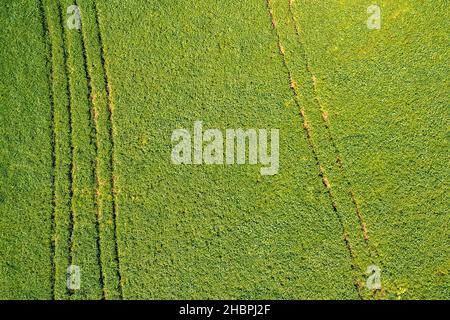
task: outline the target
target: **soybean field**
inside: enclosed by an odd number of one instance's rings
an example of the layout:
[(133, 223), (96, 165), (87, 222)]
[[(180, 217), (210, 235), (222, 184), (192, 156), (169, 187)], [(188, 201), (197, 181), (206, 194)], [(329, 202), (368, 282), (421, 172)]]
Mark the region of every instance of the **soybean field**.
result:
[[(448, 1), (388, 0), (152, 0), (4, 0), (0, 5), (0, 299), (112, 300), (131, 299), (441, 299), (450, 300), (449, 130), (450, 126), (450, 29)], [(175, 161), (177, 131), (183, 153), (180, 162)]]

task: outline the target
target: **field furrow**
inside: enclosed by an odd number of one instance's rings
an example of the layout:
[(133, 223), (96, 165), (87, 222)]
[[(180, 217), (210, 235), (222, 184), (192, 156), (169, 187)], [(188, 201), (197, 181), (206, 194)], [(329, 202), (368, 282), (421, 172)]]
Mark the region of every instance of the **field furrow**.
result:
[(291, 2), (290, 9), (309, 61), (316, 103), (326, 114), (329, 139), (339, 155), (339, 170), (344, 172), (336, 181), (350, 191), (352, 205), (347, 208), (356, 212), (359, 220), (367, 225), (368, 233), (362, 235), (367, 239), (368, 261), (381, 267), (382, 290), (374, 293), (376, 298), (395, 298), (448, 297), (448, 277), (444, 270), (448, 270), (448, 230), (443, 226), (449, 223), (448, 206), (441, 196), (445, 187), (442, 182), (448, 174), (448, 159), (445, 159), (446, 127), (448, 116), (448, 92), (445, 88), (445, 62), (449, 54), (444, 28), (436, 28), (445, 25), (445, 1), (437, 1), (432, 4), (422, 4), (405, 1), (380, 1), (377, 6), (382, 13), (380, 30), (369, 30), (368, 25), (368, 5), (362, 1), (315, 3), (299, 0)]
[[(370, 242), (369, 233), (369, 229), (357, 200), (354, 188), (345, 170), (344, 160), (333, 136), (329, 116), (329, 112), (321, 101), (317, 86), (317, 78), (311, 64), (309, 55), (303, 39), (305, 38), (297, 18), (294, 11), (294, 0), (288, 0), (289, 16), (294, 27), (296, 37), (302, 50), (302, 56), (307, 73), (311, 78), (309, 86), (312, 93), (313, 101), (320, 112), (323, 123), (321, 130), (326, 131), (326, 135), (328, 139), (328, 146), (331, 150), (330, 153), (335, 157), (330, 159), (335, 161), (333, 170), (337, 170), (336, 181), (339, 185), (338, 187), (340, 195), (346, 199), (346, 204), (347, 214), (351, 215), (352, 211), (348, 201), (349, 197), (354, 207), (353, 211), (359, 221), (359, 226), (356, 225), (354, 217), (346, 220), (350, 227), (345, 228), (354, 233), (355, 240), (358, 249), (364, 251), (364, 262), (360, 262), (358, 277), (362, 277), (358, 280), (357, 284), (360, 289), (365, 285), (362, 279), (367, 276), (366, 272), (368, 265), (377, 265), (384, 268), (384, 264), (376, 247)], [(365, 243), (362, 244), (359, 232), (361, 232)], [(365, 295), (368, 298), (372, 295)]]
[(47, 54), (48, 76), (48, 89), (51, 118), (51, 129), (50, 140), (52, 148), (51, 157), (52, 168), (51, 183), (52, 202), (51, 217), (51, 228), (49, 236), (50, 237), (51, 271), (51, 285), (52, 299), (55, 299), (55, 278), (56, 272), (55, 251), (56, 253), (55, 244), (55, 240), (56, 224), (55, 220), (56, 212), (56, 143), (55, 116), (55, 106), (53, 92), (53, 79), (54, 75), (52, 46), (48, 21), (45, 11), (43, 1), (39, 0), (38, 3), (38, 7), (42, 22), (43, 37), (46, 45)]
[[(82, 283), (80, 289), (70, 293), (72, 299), (97, 299), (102, 297), (102, 280), (100, 272), (100, 256), (98, 244), (98, 233), (95, 203), (95, 136), (94, 124), (90, 101), (90, 91), (81, 31), (74, 29), (69, 29), (64, 22), (63, 26), (67, 49), (67, 72), (69, 80), (72, 139), (73, 146), (72, 151), (72, 201), (73, 227), (71, 237), (71, 264), (80, 267)], [(61, 16), (74, 3), (62, 0), (59, 5)]]
[(120, 264), (120, 260), (121, 256), (119, 248), (118, 235), (118, 212), (119, 214), (117, 199), (117, 193), (115, 169), (115, 139), (116, 131), (114, 123), (114, 105), (112, 95), (112, 88), (109, 81), (110, 77), (107, 65), (106, 52), (106, 48), (103, 41), (100, 15), (98, 7), (94, 2), (94, 7), (96, 15), (96, 23), (98, 27), (98, 39), (100, 47), (102, 71), (103, 71), (104, 81), (106, 93), (109, 116), (109, 136), (111, 147), (111, 151), (109, 159), (111, 188), (112, 200), (112, 217), (114, 245), (114, 251), (116, 262), (116, 272), (119, 284), (119, 294), (122, 299), (123, 297), (123, 281)]
[(339, 236), (348, 250), (350, 259), (349, 264), (353, 267), (354, 279), (354, 284), (360, 297), (364, 298), (364, 272), (371, 263), (368, 250), (365, 242), (357, 211), (355, 207), (343, 172), (339, 167), (340, 158), (335, 149), (324, 117), (325, 111), (321, 109), (314, 88), (314, 76), (311, 72), (307, 56), (304, 47), (298, 38), (295, 22), (290, 15), (291, 7), (291, 2), (287, 0), (268, 0), (267, 2), (274, 26), (277, 31), (280, 51), (289, 75), (290, 86), (303, 123), (303, 127), (311, 148), (314, 153), (320, 177), (329, 196), (332, 208), (338, 218), (342, 231)]
[(96, 205), (99, 233), (99, 242), (104, 288), (104, 299), (117, 299), (121, 297), (119, 264), (117, 250), (115, 219), (115, 210), (113, 188), (113, 145), (111, 124), (112, 118), (110, 104), (109, 91), (104, 59), (102, 42), (96, 6), (93, 1), (80, 0), (78, 4), (82, 13), (83, 28), (82, 28), (85, 51), (91, 89), (90, 98), (96, 134), (96, 163), (95, 167), (96, 189)]
[(55, 177), (55, 199), (54, 230), (53, 239), (55, 248), (54, 253), (54, 264), (55, 268), (54, 275), (53, 294), (56, 299), (63, 299), (67, 297), (66, 276), (66, 271), (70, 263), (70, 235), (72, 227), (71, 214), (71, 206), (72, 184), (71, 176), (72, 168), (72, 156), (71, 152), (72, 148), (71, 128), (68, 80), (66, 73), (66, 62), (67, 56), (64, 38), (62, 37), (61, 18), (58, 7), (56, 3), (43, 0), (45, 14), (48, 24), (49, 34), (49, 39), (51, 43), (52, 56), (52, 93), (54, 108), (53, 125), (55, 134), (54, 145), (55, 169), (54, 173)]
[[(337, 147), (334, 139), (332, 135), (328, 118), (328, 111), (324, 109), (317, 92), (317, 80), (315, 75), (311, 67), (308, 55), (306, 52), (305, 46), (302, 40), (303, 36), (299, 28), (299, 24), (297, 20), (293, 11), (293, 0), (289, 0), (289, 15), (292, 20), (297, 38), (301, 47), (303, 48), (303, 53), (302, 57), (307, 71), (311, 78), (313, 97), (314, 95), (314, 101), (319, 108), (328, 136), (329, 141), (330, 141), (336, 157), (336, 162), (339, 168), (343, 171), (342, 157)], [(346, 181), (350, 188), (350, 192), (357, 216), (360, 223), (361, 230), (365, 241), (369, 240), (368, 232), (358, 205), (356, 201), (354, 193), (351, 189), (351, 184), (346, 176), (345, 178), (345, 173), (343, 173)]]

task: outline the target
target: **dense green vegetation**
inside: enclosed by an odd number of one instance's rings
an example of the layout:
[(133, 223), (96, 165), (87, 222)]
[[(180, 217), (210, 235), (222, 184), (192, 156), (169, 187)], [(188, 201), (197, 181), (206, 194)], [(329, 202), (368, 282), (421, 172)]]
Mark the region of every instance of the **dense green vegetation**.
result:
[(330, 132), (341, 155), (343, 166), (368, 228), (369, 242), (374, 249), (383, 272), (383, 282), (387, 298), (450, 298), (450, 280), (448, 272), (450, 267), (449, 238), (450, 215), (448, 209), (449, 148), (448, 139), (449, 109), (448, 62), (450, 55), (447, 41), (450, 31), (448, 20), (448, 4), (445, 0), (426, 4), (416, 1), (378, 1), (382, 11), (382, 28), (378, 31), (369, 31), (362, 22), (368, 16), (363, 14), (367, 3), (359, 1), (316, 3), (295, 1), (292, 12), (297, 21), (312, 73), (317, 80), (315, 95), (320, 99), (320, 104), (328, 114)]
[(52, 251), (51, 246), (52, 222), (52, 126), (49, 83), (49, 70), (50, 66), (47, 62), (47, 48), (38, 6), (12, 1), (0, 6), (1, 29), (0, 34), (1, 49), (0, 54), (0, 177), (0, 297), (4, 299), (23, 299), (51, 298), (52, 276)]
[[(378, 1), (382, 14), (381, 30), (369, 30), (366, 24), (369, 3), (363, 0), (329, 1), (282, 0), (220, 1), (22, 0), (0, 4), (1, 42), (0, 61), (0, 299), (9, 299), (373, 299), (450, 299), (450, 216), (448, 212), (448, 126), (449, 122), (448, 41), (450, 30), (446, 0), (424, 3), (417, 1)], [(196, 120), (203, 121), (204, 129), (280, 129), (280, 167), (278, 175), (262, 176), (257, 165), (172, 165), (172, 131), (180, 127), (192, 131)], [(69, 264), (81, 267), (81, 289), (69, 291), (65, 285)], [(380, 266), (382, 290), (368, 290), (366, 284), (368, 266)], [(77, 4), (81, 13), (81, 30), (67, 28), (67, 7)]]

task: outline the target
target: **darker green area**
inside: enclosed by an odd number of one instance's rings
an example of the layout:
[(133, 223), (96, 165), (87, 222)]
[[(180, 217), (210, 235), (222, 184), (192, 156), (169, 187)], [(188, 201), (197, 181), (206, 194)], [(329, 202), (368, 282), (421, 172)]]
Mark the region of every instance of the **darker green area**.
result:
[(0, 53), (0, 132), (0, 192), (1, 196), (0, 207), (0, 299), (48, 299), (52, 297), (52, 253), (51, 244), (52, 190), (52, 152), (51, 111), (49, 81), (50, 64), (48, 60), (48, 48), (44, 39), (43, 22), (37, 5), (24, 6), (22, 2), (11, 2), (0, 5), (0, 21), (2, 21), (0, 33), (1, 48)]

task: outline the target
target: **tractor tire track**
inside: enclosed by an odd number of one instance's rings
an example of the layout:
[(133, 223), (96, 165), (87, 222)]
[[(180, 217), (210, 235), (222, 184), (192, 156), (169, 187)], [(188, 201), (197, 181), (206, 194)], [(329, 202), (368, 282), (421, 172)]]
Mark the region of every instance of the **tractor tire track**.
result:
[(62, 41), (63, 41), (62, 45), (64, 50), (64, 58), (65, 74), (67, 81), (66, 86), (66, 90), (68, 101), (69, 126), (70, 148), (70, 168), (69, 172), (70, 192), (69, 196), (70, 200), (70, 230), (69, 253), (69, 260), (70, 264), (73, 264), (73, 237), (75, 220), (73, 208), (73, 177), (74, 173), (73, 158), (74, 153), (73, 140), (72, 108), (72, 94), (70, 88), (70, 81), (68, 59), (67, 44), (67, 39), (65, 34), (61, 3), (59, 1), (57, 2), (58, 10), (59, 25), (61, 29)]
[[(68, 106), (68, 123), (69, 127), (70, 149), (69, 183), (69, 197), (70, 217), (69, 234), (70, 232), (69, 249), (69, 253), (68, 260), (71, 265), (74, 263), (73, 254), (75, 215), (74, 213), (73, 202), (73, 196), (74, 192), (73, 185), (74, 168), (73, 161), (74, 157), (73, 134), (72, 111), (72, 93), (70, 88), (69, 73), (68, 57), (67, 46), (67, 39), (65, 33), (63, 20), (62, 15), (62, 10), (61, 3), (58, 1), (57, 5), (58, 9), (58, 19), (61, 30), (62, 43), (64, 63), (66, 80), (66, 90)], [(66, 287), (68, 295), (73, 294)]]
[(119, 280), (119, 295), (122, 300), (124, 298), (123, 287), (123, 279), (120, 266), (120, 254), (118, 242), (118, 214), (117, 191), (115, 172), (115, 139), (114, 116), (114, 107), (112, 99), (112, 90), (107, 68), (106, 63), (106, 51), (102, 35), (102, 29), (98, 7), (96, 2), (93, 0), (93, 7), (95, 15), (95, 21), (98, 32), (98, 41), (100, 48), (101, 64), (101, 68), (104, 78), (104, 82), (106, 93), (107, 103), (109, 115), (109, 136), (111, 145), (110, 160), (110, 184), (112, 195), (113, 224), (114, 234), (114, 240), (117, 269), (117, 276)]
[(66, 285), (66, 270), (71, 261), (71, 236), (74, 224), (72, 207), (73, 181), (72, 177), (73, 169), (73, 155), (71, 103), (71, 94), (68, 79), (67, 53), (62, 26), (62, 17), (58, 4), (48, 0), (41, 0), (47, 23), (48, 33), (51, 44), (52, 74), (51, 82), (53, 106), (54, 154), (55, 166), (54, 177), (55, 175), (54, 220), (53, 241), (54, 245), (53, 260), (54, 270), (53, 299), (64, 299), (68, 297), (69, 292)]
[[(70, 245), (70, 264), (80, 268), (81, 276), (81, 287), (70, 292), (70, 299), (96, 299), (101, 298), (102, 294), (101, 266), (99, 264), (98, 235), (96, 225), (95, 196), (95, 165), (95, 138), (91, 110), (89, 100), (90, 90), (85, 65), (82, 38), (78, 26), (71, 27), (65, 23), (60, 25), (63, 30), (67, 54), (66, 67), (70, 92), (72, 147), (72, 192), (71, 207), (73, 221)], [(68, 0), (60, 0), (59, 5), (59, 13), (62, 19), (65, 8), (73, 9), (74, 4)], [(68, 23), (76, 11), (67, 11)]]
[[(317, 83), (317, 79), (313, 70), (307, 51), (307, 47), (303, 40), (305, 38), (301, 31), (300, 24), (294, 12), (294, 0), (289, 0), (289, 13), (299, 45), (303, 48), (303, 58), (304, 58), (307, 71), (311, 79), (311, 88), (314, 98), (314, 100), (322, 116), (321, 118), (329, 141), (331, 145), (336, 158), (336, 164), (342, 177), (343, 182), (347, 187), (347, 195), (350, 197), (359, 225), (360, 232), (364, 241), (364, 247), (361, 248), (366, 251), (370, 264), (380, 265), (382, 269), (386, 269), (377, 247), (371, 243), (367, 223), (366, 223), (361, 209), (359, 205), (351, 182), (346, 172), (341, 153), (332, 134), (332, 130), (328, 115), (320, 98)], [(372, 292), (372, 296), (367, 296), (373, 298), (376, 296), (377, 292)], [(382, 288), (381, 295), (382, 297), (385, 293)]]
[[(87, 81), (87, 101), (89, 102), (90, 116), (89, 122), (92, 129), (94, 130), (95, 142), (93, 142), (95, 154), (98, 155), (98, 132), (95, 114), (96, 113), (92, 98), (92, 78), (88, 69), (88, 65), (85, 41), (85, 29), (83, 23), (83, 19), (81, 19), (81, 35), (80, 37), (83, 60), (83, 69), (85, 77)], [(95, 178), (95, 185), (93, 195), (93, 202), (95, 203), (96, 219), (95, 229), (97, 234), (96, 243), (98, 253), (97, 256), (97, 261), (100, 271), (100, 285), (102, 292), (102, 299), (105, 299), (105, 286), (104, 273), (101, 258), (102, 253), (101, 246), (100, 230), (99, 209), (99, 189), (98, 166), (97, 158), (93, 166), (93, 175)], [(73, 3), (78, 7), (78, 0)]]
[(327, 133), (329, 139), (335, 152), (338, 166), (342, 172), (345, 178), (347, 183), (350, 187), (350, 193), (352, 201), (355, 206), (356, 213), (358, 218), (363, 235), (364, 241), (368, 242), (369, 238), (367, 227), (362, 216), (360, 209), (356, 201), (354, 192), (352, 190), (350, 182), (345, 173), (344, 170), (342, 158), (336, 144), (331, 132), (329, 119), (328, 116), (328, 112), (324, 109), (323, 105), (320, 100), (318, 93), (317, 85), (317, 81), (314, 73), (311, 66), (309, 57), (306, 51), (306, 47), (302, 40), (303, 38), (300, 31), (299, 27), (299, 23), (294, 14), (293, 9), (293, 0), (289, 0), (289, 13), (293, 23), (296, 35), (300, 45), (304, 48), (303, 55), (302, 55), (305, 62), (306, 68), (308, 72), (311, 77), (312, 86), (312, 90), (316, 104), (317, 104), (322, 115), (322, 119), (324, 123)]
[[(52, 88), (50, 99), (53, 99), (54, 110), (53, 123), (55, 139), (55, 202), (54, 223), (52, 234), (54, 250), (52, 261), (54, 268), (52, 295), (54, 299), (97, 298), (95, 286), (100, 285), (101, 298), (106, 299), (123, 298), (121, 276), (119, 267), (116, 220), (117, 216), (117, 207), (115, 194), (113, 141), (111, 89), (106, 71), (103, 46), (95, 3), (90, 2), (94, 17), (89, 26), (97, 30), (95, 39), (90, 38), (86, 30), (88, 24), (82, 26), (81, 31), (65, 28), (64, 8), (72, 3), (61, 1), (40, 0), (43, 14), (47, 9), (48, 30), (51, 42), (52, 72), (49, 84)], [(68, 266), (77, 264), (81, 267), (83, 283), (81, 290), (71, 291), (66, 286), (66, 270)], [(107, 102), (102, 110), (95, 101), (98, 87), (92, 78), (99, 74)], [(98, 51), (92, 55), (98, 58), (100, 69), (98, 73), (91, 70), (95, 65), (88, 52), (92, 45), (98, 45)], [(103, 111), (106, 116), (104, 127), (96, 121)], [(84, 149), (93, 147), (92, 161), (86, 162), (92, 156)], [(108, 215), (108, 202), (110, 198), (112, 214)], [(95, 212), (95, 219), (90, 220), (90, 211)], [(103, 261), (110, 262), (105, 272)], [(110, 182), (110, 191), (106, 186), (105, 180)], [(100, 271), (96, 285), (96, 269)], [(91, 252), (95, 242), (96, 253)], [(99, 130), (108, 133), (100, 136)], [(109, 232), (110, 219), (113, 226)], [(92, 231), (85, 234), (86, 228)], [(92, 258), (96, 259), (95, 267)], [(93, 207), (89, 209), (92, 201)], [(106, 241), (101, 237), (105, 235)]]
[(82, 12), (82, 38), (86, 64), (86, 69), (89, 77), (90, 89), (89, 99), (95, 133), (96, 154), (95, 161), (95, 196), (98, 236), (98, 246), (100, 250), (99, 263), (102, 269), (103, 299), (117, 299), (121, 298), (120, 292), (117, 254), (114, 225), (113, 199), (111, 182), (111, 155), (112, 151), (110, 118), (107, 91), (107, 84), (105, 80), (105, 74), (101, 57), (102, 49), (99, 39), (99, 28), (96, 16), (96, 11), (92, 0), (78, 0), (77, 4)]
[[(349, 255), (352, 262), (351, 267), (355, 273), (353, 260), (354, 262), (356, 255), (349, 241), (349, 236), (342, 217), (338, 210), (334, 194), (333, 194), (331, 186), (325, 170), (321, 163), (317, 150), (317, 146), (316, 146), (312, 136), (312, 130), (305, 110), (302, 106), (299, 100), (300, 95), (297, 82), (294, 78), (291, 70), (288, 64), (286, 56), (286, 50), (283, 45), (280, 34), (277, 27), (277, 21), (274, 16), (272, 0), (265, 0), (271, 23), (277, 39), (277, 44), (284, 68), (286, 69), (289, 79), (289, 85), (294, 97), (295, 104), (299, 109), (299, 113), (302, 121), (302, 125), (305, 132), (308, 144), (319, 170), (319, 175), (326, 190), (333, 210), (339, 222), (341, 230), (342, 228), (343, 239)], [(356, 276), (354, 286), (359, 299), (363, 299)]]
[(322, 116), (321, 118), (323, 122), (327, 136), (336, 158), (336, 163), (344, 182), (347, 186), (348, 190), (347, 192), (354, 207), (354, 211), (358, 220), (360, 229), (365, 246), (372, 264), (383, 266), (382, 260), (377, 248), (370, 243), (369, 231), (360, 207), (357, 201), (353, 186), (346, 172), (341, 153), (333, 136), (328, 113), (320, 99), (318, 89), (316, 76), (312, 68), (306, 45), (303, 40), (305, 38), (302, 34), (299, 22), (294, 13), (294, 0), (289, 0), (289, 13), (299, 45), (303, 48), (303, 57), (307, 71), (311, 79), (311, 88), (314, 98), (314, 100)]
[(41, 18), (42, 24), (43, 38), (46, 48), (46, 58), (48, 66), (48, 92), (50, 108), (51, 122), (51, 126), (50, 141), (52, 149), (51, 152), (52, 171), (51, 178), (51, 192), (52, 196), (51, 213), (50, 240), (50, 255), (51, 275), (50, 279), (51, 283), (51, 296), (54, 301), (55, 297), (55, 283), (56, 273), (55, 250), (55, 237), (56, 227), (55, 223), (56, 205), (55, 173), (56, 171), (56, 152), (55, 113), (55, 105), (52, 86), (54, 69), (53, 64), (53, 57), (52, 46), (49, 27), (42, 0), (38, 0), (38, 8)]

